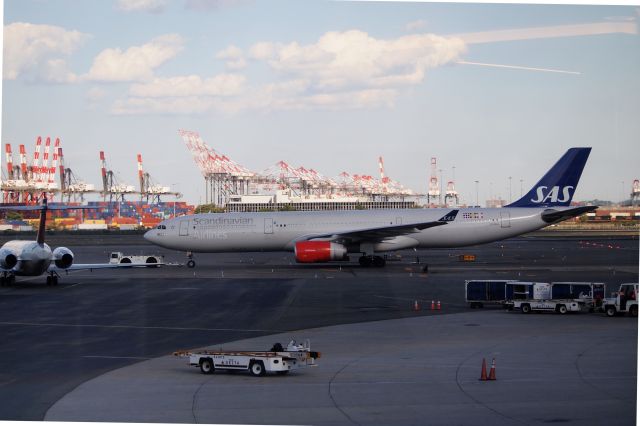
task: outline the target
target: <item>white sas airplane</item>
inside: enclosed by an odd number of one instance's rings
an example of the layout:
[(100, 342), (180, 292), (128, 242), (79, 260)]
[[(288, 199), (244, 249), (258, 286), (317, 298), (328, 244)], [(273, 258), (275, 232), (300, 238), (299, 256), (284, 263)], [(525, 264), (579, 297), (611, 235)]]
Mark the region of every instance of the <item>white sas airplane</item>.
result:
[(38, 206), (0, 206), (0, 210), (27, 211), (40, 211), (40, 221), (36, 241), (20, 240), (7, 241), (0, 249), (0, 285), (14, 285), (16, 276), (39, 276), (47, 273), (46, 285), (57, 285), (60, 271), (97, 269), (126, 267), (140, 267), (149, 265), (132, 263), (126, 264), (74, 264), (74, 253), (66, 247), (59, 247), (52, 251), (50, 247), (45, 243), (46, 215), (48, 210), (63, 210), (96, 208), (79, 206), (70, 207), (64, 206), (48, 206), (46, 197), (44, 198), (42, 204)]
[(186, 266), (195, 267), (192, 252), (214, 253), (220, 252), (293, 251), (297, 262), (306, 263), (348, 260), (348, 253), (358, 253), (361, 266), (385, 266), (385, 259), (379, 253), (412, 248), (443, 248), (469, 246), (496, 241), (527, 233), (570, 218), (595, 210), (597, 206), (571, 207), (570, 203), (590, 152), (592, 148), (570, 148), (524, 197), (502, 208), (471, 208), (395, 209), (339, 211), (200, 214), (178, 217), (164, 221), (144, 235), (145, 239), (161, 247), (186, 251), (189, 258)]

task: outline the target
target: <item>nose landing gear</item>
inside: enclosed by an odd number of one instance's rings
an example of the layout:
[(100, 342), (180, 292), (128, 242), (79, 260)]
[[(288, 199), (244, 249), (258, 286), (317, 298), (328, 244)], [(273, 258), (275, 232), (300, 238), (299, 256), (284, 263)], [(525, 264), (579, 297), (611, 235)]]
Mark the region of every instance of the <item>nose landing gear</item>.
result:
[(193, 259), (193, 253), (191, 252), (187, 252), (187, 256), (188, 260), (186, 264), (187, 267), (190, 268), (194, 268), (196, 264), (194, 260)]

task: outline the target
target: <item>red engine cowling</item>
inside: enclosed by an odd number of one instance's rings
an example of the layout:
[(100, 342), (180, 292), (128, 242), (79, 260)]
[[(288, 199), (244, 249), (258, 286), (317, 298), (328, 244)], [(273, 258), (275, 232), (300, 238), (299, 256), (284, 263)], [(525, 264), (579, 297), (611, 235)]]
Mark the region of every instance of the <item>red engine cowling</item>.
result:
[(347, 253), (347, 249), (343, 245), (326, 241), (302, 241), (295, 244), (295, 257), (297, 262), (302, 263), (324, 262), (334, 260), (345, 260)]

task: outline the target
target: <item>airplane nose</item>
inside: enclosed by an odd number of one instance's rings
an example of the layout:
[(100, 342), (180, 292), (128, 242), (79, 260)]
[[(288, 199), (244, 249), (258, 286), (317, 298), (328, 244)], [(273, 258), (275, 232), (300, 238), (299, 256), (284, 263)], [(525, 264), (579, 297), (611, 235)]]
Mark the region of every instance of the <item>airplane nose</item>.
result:
[(155, 230), (153, 229), (148, 231), (143, 235), (144, 239), (150, 242), (155, 242), (155, 236), (156, 238)]

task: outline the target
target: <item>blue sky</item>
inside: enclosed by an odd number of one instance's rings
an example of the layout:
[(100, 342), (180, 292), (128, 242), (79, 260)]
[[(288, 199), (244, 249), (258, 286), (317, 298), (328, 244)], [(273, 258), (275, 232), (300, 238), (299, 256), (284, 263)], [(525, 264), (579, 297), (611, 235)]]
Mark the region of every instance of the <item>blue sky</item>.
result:
[[(509, 199), (508, 176), (512, 177), (512, 197), (519, 195), (520, 178), (526, 191), (571, 145), (594, 147), (575, 198), (618, 200), (629, 195), (632, 180), (639, 178), (640, 100), (640, 39), (638, 35), (639, 6), (586, 6), (298, 1), (173, 0), (85, 1), (4, 0), (4, 29), (2, 141), (14, 145), (25, 144), (31, 153), (37, 136), (61, 137), (66, 165), (86, 181), (100, 184), (98, 152), (104, 150), (111, 167), (125, 183), (136, 184), (136, 153), (142, 153), (146, 168), (158, 183), (175, 186), (191, 202), (204, 201), (204, 181), (177, 132), (179, 128), (197, 131), (209, 145), (252, 170), (260, 172), (281, 160), (315, 169), (332, 178), (343, 172), (377, 175), (377, 156), (384, 156), (387, 175), (420, 193), (427, 190), (430, 157), (437, 157), (445, 181), (450, 179), (454, 165), (457, 188), (466, 203), (475, 201), (475, 180), (479, 180), (481, 200), (493, 195)], [(530, 70), (469, 63), (526, 67)]]

